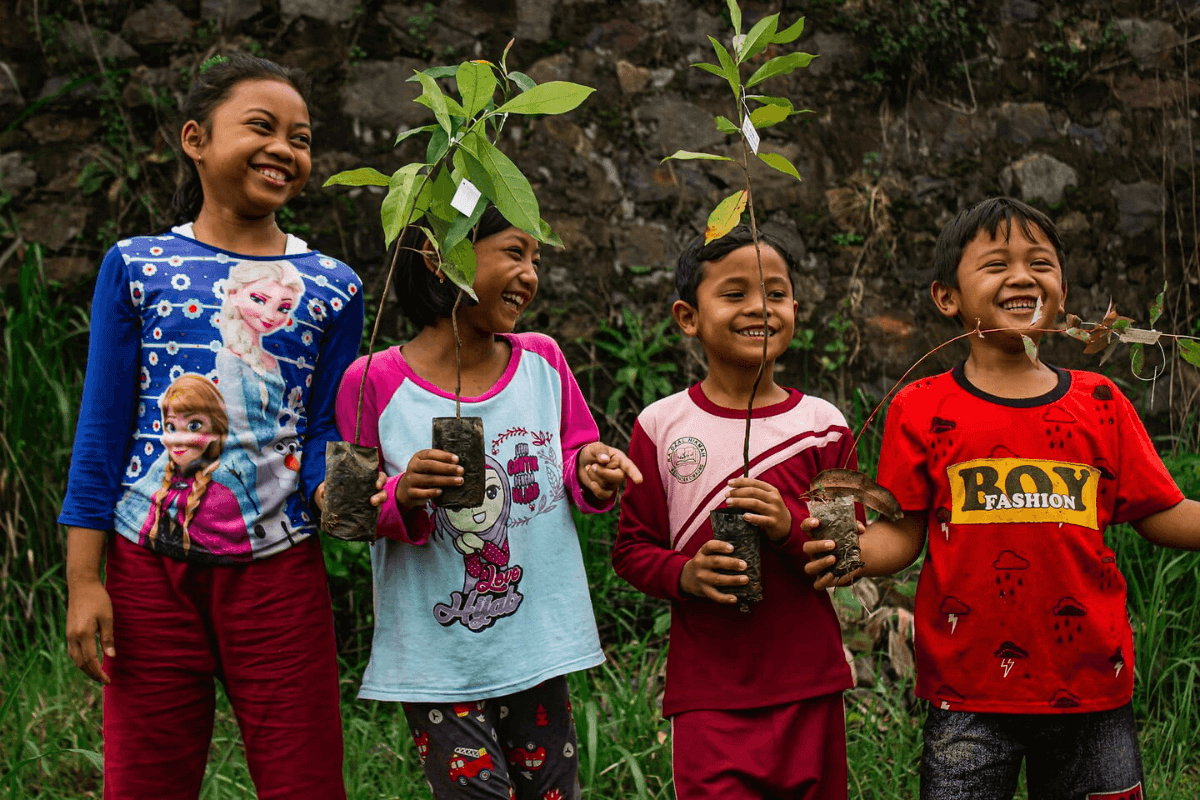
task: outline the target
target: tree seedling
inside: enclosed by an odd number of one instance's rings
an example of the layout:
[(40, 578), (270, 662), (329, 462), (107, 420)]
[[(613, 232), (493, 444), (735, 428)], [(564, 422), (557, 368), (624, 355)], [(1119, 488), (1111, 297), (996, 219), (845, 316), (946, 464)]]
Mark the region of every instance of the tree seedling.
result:
[[(425, 160), (406, 164), (389, 176), (367, 166), (333, 175), (324, 185), (388, 187), (380, 210), (386, 245), (394, 249), (380, 302), (382, 307), (389, 291), (404, 231), (414, 225), (420, 229), (433, 253), (425, 253), (432, 268), (449, 278), (459, 290), (451, 315), (456, 343), (455, 416), (433, 420), (433, 447), (457, 454), (464, 469), (464, 482), (457, 495), (445, 490), (438, 502), (442, 508), (470, 508), (482, 504), (484, 484), (483, 431), (482, 418), (461, 416), (461, 346), (456, 319), (461, 302), (478, 302), (473, 290), (476, 262), (471, 234), (490, 201), (511, 224), (543, 243), (562, 247), (559, 239), (544, 220), (529, 180), (495, 144), (510, 115), (555, 115), (572, 111), (595, 90), (562, 80), (539, 84), (523, 73), (508, 69), (506, 60), (514, 41), (510, 41), (498, 63), (482, 60), (418, 71), (408, 80), (421, 83), (422, 93), (414, 101), (432, 111), (436, 122), (398, 134), (395, 145), (415, 136), (428, 136)], [(331, 509), (330, 491), (340, 508), (342, 490), (354, 495), (344, 502), (360, 504), (372, 494), (380, 457), (375, 448), (366, 448), (374, 459), (369, 482), (364, 474), (361, 486), (353, 490), (346, 484), (327, 482), (326, 507)], [(354, 440), (331, 450), (352, 450), (360, 440), (363, 392), (382, 315), (377, 313), (371, 336), (368, 359), (359, 391)], [(438, 83), (444, 80), (454, 82), (455, 95), (446, 94)], [(375, 538), (373, 525), (368, 536), (364, 530), (360, 538)]]
[[(725, 80), (732, 91), (735, 112), (731, 118), (716, 116), (716, 128), (723, 133), (741, 137), (741, 158), (683, 150), (677, 151), (663, 160), (703, 160), (733, 162), (742, 169), (746, 187), (724, 198), (708, 216), (705, 234), (706, 244), (725, 235), (740, 223), (743, 212), (748, 212), (757, 261), (764, 327), (768, 324), (768, 311), (750, 170), (753, 157), (772, 168), (800, 180), (799, 171), (783, 155), (761, 152), (759, 130), (779, 124), (794, 114), (809, 112), (795, 109), (787, 98), (751, 93), (747, 91), (772, 77), (787, 75), (811, 62), (814, 55), (798, 52), (768, 57), (743, 82), (741, 69), (770, 49), (794, 42), (805, 28), (803, 18), (783, 30), (779, 29), (779, 13), (763, 16), (747, 33), (742, 33), (742, 11), (736, 0), (726, 0), (733, 29), (732, 50), (713, 37), (709, 36), (718, 64), (700, 63), (691, 65)], [(761, 529), (743, 519), (744, 513), (736, 509), (719, 508), (710, 513), (714, 538), (734, 544), (734, 556), (746, 562), (749, 583), (727, 589), (737, 596), (739, 609), (749, 612), (750, 604), (762, 598), (760, 546)], [(749, 476), (749, 449), (753, 403), (761, 382), (767, 359), (768, 337), (763, 337), (762, 359), (749, 396), (743, 450), (743, 475)]]

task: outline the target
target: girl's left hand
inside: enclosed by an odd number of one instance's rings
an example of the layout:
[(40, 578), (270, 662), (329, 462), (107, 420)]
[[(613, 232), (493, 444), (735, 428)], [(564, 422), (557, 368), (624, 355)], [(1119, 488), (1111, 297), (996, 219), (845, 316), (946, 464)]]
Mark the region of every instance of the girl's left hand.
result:
[(791, 533), (792, 517), (777, 488), (763, 481), (745, 477), (737, 477), (727, 483), (731, 489), (726, 495), (726, 502), (729, 507), (746, 510), (745, 520), (762, 528), (773, 542), (782, 542)]
[(578, 476), (581, 486), (599, 501), (606, 501), (611, 498), (627, 479), (639, 484), (644, 480), (641, 472), (623, 451), (598, 442), (594, 442), (584, 447), (580, 452), (577, 468)]

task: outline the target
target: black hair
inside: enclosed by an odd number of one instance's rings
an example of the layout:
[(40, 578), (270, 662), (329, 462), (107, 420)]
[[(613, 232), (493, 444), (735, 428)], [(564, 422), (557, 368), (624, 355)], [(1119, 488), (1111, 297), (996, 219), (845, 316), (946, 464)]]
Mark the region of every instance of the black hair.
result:
[[(419, 226), (429, 227), (423, 217), (402, 232), (396, 268), (395, 287), (401, 312), (418, 329), (424, 328), (451, 314), (459, 289), (452, 281), (440, 279), (426, 264), (422, 250), (428, 240)], [(468, 240), (474, 243), (504, 231), (514, 226), (490, 203), (468, 235)], [(470, 305), (476, 302), (464, 295), (463, 302)]]
[[(735, 250), (755, 243), (750, 226), (739, 225), (725, 235), (705, 245), (704, 235), (699, 235), (688, 244), (679, 256), (675, 272), (675, 284), (679, 299), (695, 307), (697, 303), (697, 289), (704, 276), (704, 263), (720, 260)], [(761, 244), (771, 246), (786, 262), (789, 282), (794, 286), (793, 272), (797, 270), (795, 256), (779, 237), (759, 228), (758, 237)]]
[[(208, 130), (213, 112), (227, 99), (236, 85), (246, 80), (275, 80), (290, 84), (307, 104), (310, 85), (306, 74), (298, 69), (284, 67), (272, 61), (240, 53), (208, 59), (193, 78), (181, 112), (184, 123), (194, 120)], [(194, 220), (203, 205), (203, 193), (198, 172), (191, 159), (183, 155), (181, 159), (181, 178), (168, 212), (173, 224), (182, 224)]]
[(986, 231), (990, 238), (995, 238), (1002, 222), (1006, 228), (1005, 239), (1012, 233), (1014, 219), (1024, 235), (1032, 241), (1034, 235), (1033, 226), (1039, 228), (1054, 247), (1061, 267), (1065, 270), (1065, 257), (1061, 238), (1053, 222), (1042, 212), (1019, 200), (1007, 197), (997, 197), (985, 200), (959, 212), (941, 231), (936, 242), (934, 256), (934, 281), (951, 288), (958, 288), (958, 269), (964, 249), (982, 231)]

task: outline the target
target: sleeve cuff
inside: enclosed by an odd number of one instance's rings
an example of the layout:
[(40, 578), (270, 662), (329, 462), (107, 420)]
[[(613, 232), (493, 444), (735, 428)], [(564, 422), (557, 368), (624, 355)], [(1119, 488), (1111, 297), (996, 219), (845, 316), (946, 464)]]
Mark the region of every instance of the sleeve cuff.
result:
[(379, 537), (393, 539), (416, 545), (423, 545), (428, 541), (432, 528), (429, 516), (423, 505), (408, 511), (403, 511), (396, 501), (396, 490), (403, 473), (389, 477), (384, 487), (387, 497), (381, 509), (377, 529)]

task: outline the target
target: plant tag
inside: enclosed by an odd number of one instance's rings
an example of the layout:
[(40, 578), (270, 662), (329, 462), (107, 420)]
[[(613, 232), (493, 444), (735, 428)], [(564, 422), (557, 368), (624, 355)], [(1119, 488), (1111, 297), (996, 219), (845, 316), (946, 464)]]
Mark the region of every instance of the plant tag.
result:
[(746, 34), (735, 34), (732, 39), (732, 43), (735, 53), (740, 52), (746, 39)]
[(1161, 337), (1161, 332), (1151, 330), (1132, 328), (1126, 328), (1124, 331), (1118, 332), (1117, 336), (1121, 342), (1137, 344), (1156, 344)]
[(464, 178), (459, 184), (450, 205), (467, 217), (472, 215), (481, 196), (481, 192), (468, 180)]
[(760, 142), (760, 138), (748, 114), (743, 120), (742, 131), (752, 152), (757, 155)]

